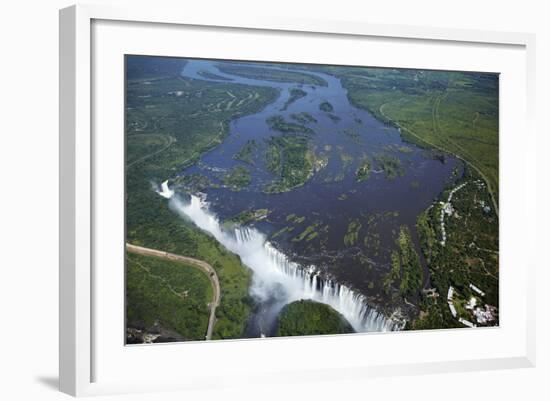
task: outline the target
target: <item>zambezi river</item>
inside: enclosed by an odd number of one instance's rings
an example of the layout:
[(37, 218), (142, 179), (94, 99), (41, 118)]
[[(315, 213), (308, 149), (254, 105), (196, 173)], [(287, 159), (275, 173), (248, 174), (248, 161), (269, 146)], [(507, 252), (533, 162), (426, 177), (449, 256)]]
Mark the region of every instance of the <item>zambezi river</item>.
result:
[[(407, 317), (407, 308), (414, 307), (395, 300), (383, 290), (383, 281), (390, 268), (390, 257), (400, 226), (408, 226), (420, 256), (416, 226), (417, 216), (432, 204), (445, 187), (462, 174), (462, 163), (447, 155), (443, 161), (424, 149), (403, 141), (399, 130), (374, 118), (369, 112), (354, 107), (348, 100), (347, 92), (337, 75), (315, 72), (295, 66), (284, 71), (294, 70), (322, 78), (328, 86), (275, 82), (226, 74), (217, 68), (227, 62), (189, 59), (182, 73), (186, 78), (215, 81), (213, 73), (227, 83), (275, 87), (281, 95), (258, 113), (231, 121), (228, 135), (220, 145), (202, 156), (199, 163), (182, 171), (180, 175), (199, 173), (216, 182), (233, 167), (242, 165), (251, 171), (251, 184), (238, 192), (223, 185), (187, 197), (179, 196), (165, 182), (158, 191), (182, 217), (190, 219), (240, 258), (253, 272), (250, 294), (258, 302), (245, 332), (248, 337), (269, 336), (274, 334), (277, 314), (287, 303), (300, 299), (311, 299), (328, 304), (343, 315), (358, 332), (399, 330)], [(282, 134), (271, 129), (265, 120), (278, 114), (293, 123), (292, 114), (308, 112), (315, 120), (306, 125), (314, 131), (310, 139), (313, 151), (329, 163), (322, 164), (304, 185), (288, 192), (269, 194), (264, 192), (265, 185), (277, 178), (264, 166), (268, 138)], [(224, 228), (223, 221), (244, 211), (255, 209), (268, 209), (268, 217), (244, 226)], [(379, 154), (388, 154), (398, 159), (404, 174), (389, 178), (376, 161)], [(245, 163), (233, 157), (251, 139), (260, 147), (253, 155), (253, 163)], [(355, 173), (366, 156), (373, 162), (368, 180), (358, 181)], [(311, 225), (321, 235), (313, 241), (297, 240), (297, 235)], [(356, 241), (346, 242), (344, 238), (352, 221), (361, 222)], [(305, 96), (285, 106), (293, 87), (306, 92)], [(334, 107), (331, 113), (319, 109), (322, 102), (328, 102)], [(260, 68), (278, 69), (271, 65), (250, 63)], [(424, 268), (424, 283), (428, 282), (428, 271), (421, 257)], [(293, 228), (285, 231), (291, 220), (295, 223)]]

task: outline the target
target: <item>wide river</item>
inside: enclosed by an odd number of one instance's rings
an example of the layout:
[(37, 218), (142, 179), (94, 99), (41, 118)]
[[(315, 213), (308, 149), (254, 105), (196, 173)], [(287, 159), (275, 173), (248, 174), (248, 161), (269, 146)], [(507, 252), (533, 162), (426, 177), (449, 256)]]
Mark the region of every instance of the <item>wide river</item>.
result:
[[(232, 120), (228, 136), (222, 144), (204, 155), (199, 163), (181, 172), (181, 174), (201, 173), (218, 183), (221, 175), (238, 165), (244, 166), (251, 171), (252, 184), (239, 192), (223, 187), (206, 189), (207, 212), (219, 222), (248, 209), (269, 209), (268, 218), (253, 224), (255, 232), (261, 233), (266, 242), (300, 268), (313, 270), (324, 277), (354, 290), (367, 304), (387, 317), (394, 311), (408, 307), (396, 301), (383, 290), (382, 282), (389, 269), (390, 256), (400, 226), (408, 226), (419, 255), (420, 253), (415, 225), (417, 216), (433, 202), (448, 184), (462, 174), (462, 164), (456, 159), (447, 156), (444, 162), (435, 158), (426, 150), (403, 141), (398, 130), (374, 118), (369, 112), (354, 107), (348, 100), (347, 93), (336, 75), (300, 70), (305, 73), (318, 76), (327, 82), (327, 86), (280, 83), (225, 74), (218, 69), (219, 61), (189, 60), (181, 74), (189, 78), (216, 81), (198, 73), (206, 71), (231, 80), (226, 82), (257, 86), (268, 86), (280, 90), (280, 96), (259, 113)], [(290, 115), (304, 112), (311, 114), (318, 121), (307, 124), (316, 134), (310, 136), (316, 155), (321, 155), (329, 162), (301, 187), (281, 194), (266, 194), (261, 190), (275, 178), (265, 167), (265, 152), (267, 140), (272, 136), (282, 134), (270, 129), (265, 120), (279, 114), (287, 121), (294, 122)], [(285, 302), (276, 302), (277, 296), (260, 297), (259, 305), (249, 326), (247, 335), (272, 334), (273, 316)], [(388, 155), (399, 160), (405, 174), (389, 179), (376, 161), (379, 155)], [(234, 159), (234, 156), (250, 139), (260, 145), (254, 156), (254, 166)], [(367, 180), (358, 183), (355, 173), (365, 155), (372, 161), (372, 172)], [(355, 220), (361, 223), (357, 241), (352, 246), (343, 242), (350, 223)], [(297, 241), (296, 236), (312, 224), (321, 235), (313, 241)], [(288, 226), (288, 216), (293, 214), (302, 218), (295, 228), (272, 238), (273, 234)], [(304, 91), (308, 94), (284, 108), (293, 87)], [(319, 105), (327, 100), (334, 108), (332, 115), (319, 109)], [(428, 279), (428, 271), (422, 259), (424, 267), (425, 284)], [(258, 296), (257, 288), (250, 291)], [(263, 64), (261, 68), (274, 68)], [(275, 302), (276, 306), (266, 313)], [(348, 307), (341, 304), (338, 309)]]

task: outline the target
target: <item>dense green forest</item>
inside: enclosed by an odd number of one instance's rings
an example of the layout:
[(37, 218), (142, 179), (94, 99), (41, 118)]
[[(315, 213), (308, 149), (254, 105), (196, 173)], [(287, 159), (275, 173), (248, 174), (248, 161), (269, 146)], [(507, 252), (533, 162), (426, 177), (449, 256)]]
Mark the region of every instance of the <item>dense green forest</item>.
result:
[(327, 334), (336, 334), (353, 333), (354, 331), (352, 327), (342, 315), (326, 304), (319, 303), (309, 300), (300, 300), (289, 304), (283, 308), (279, 315), (276, 336), (283, 336), (316, 335)]
[(267, 185), (264, 191), (268, 193), (277, 193), (289, 191), (297, 187), (301, 186), (311, 178), (313, 174), (315, 161), (315, 155), (311, 149), (307, 137), (296, 135), (286, 135), (272, 136), (269, 141), (266, 153), (266, 168), (278, 177), (275, 181)]
[[(491, 198), (485, 183), (477, 173), (471, 169), (466, 169), (464, 175), (457, 185), (465, 184), (453, 194), (452, 206), (453, 210), (451, 215), (445, 215), (444, 223), (446, 236), (444, 246), (442, 242), (441, 217), (442, 204), (437, 203), (418, 216), (417, 227), (420, 238), (422, 251), (430, 270), (432, 284), (439, 294), (439, 298), (423, 293), (420, 317), (414, 321), (409, 327), (414, 329), (452, 327), (463, 327), (451, 316), (446, 297), (448, 289), (452, 286), (457, 294), (454, 303), (459, 312), (464, 304), (473, 297), (477, 297), (482, 304), (499, 305), (499, 261), (498, 217), (492, 207)], [(470, 283), (481, 289), (485, 293), (482, 298), (471, 288)], [(441, 195), (441, 199), (448, 199), (450, 188)]]
[(139, 329), (146, 332), (156, 325), (165, 330), (173, 331), (182, 337), (182, 340), (204, 340), (206, 331), (209, 313), (208, 304), (212, 299), (212, 286), (207, 276), (196, 267), (178, 262), (164, 260), (154, 257), (138, 255), (127, 252), (126, 261), (126, 298), (128, 307), (126, 317), (128, 326)]

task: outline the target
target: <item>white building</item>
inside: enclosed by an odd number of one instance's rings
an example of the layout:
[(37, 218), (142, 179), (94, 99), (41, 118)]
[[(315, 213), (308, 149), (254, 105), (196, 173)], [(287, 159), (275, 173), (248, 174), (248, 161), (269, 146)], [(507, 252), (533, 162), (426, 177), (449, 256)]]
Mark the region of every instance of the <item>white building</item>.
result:
[(474, 285), (470, 283), (469, 286), (470, 288), (481, 296), (483, 297), (485, 294), (484, 292)]
[(454, 288), (451, 285), (448, 290), (448, 294), (447, 298), (450, 302), (452, 300)]
[(466, 309), (473, 310), (477, 303), (477, 302), (476, 298), (472, 296), (469, 301), (465, 307)]
[(477, 326), (471, 322), (466, 320), (462, 318), (459, 318), (459, 322), (463, 324), (468, 327), (471, 327), (472, 328)]
[(455, 308), (452, 302), (449, 301), (448, 303), (450, 311), (453, 317), (455, 318), (457, 317), (457, 313)]
[(444, 213), (450, 216), (453, 212), (454, 210), (451, 203), (449, 202), (448, 202), (444, 204), (443, 209)]

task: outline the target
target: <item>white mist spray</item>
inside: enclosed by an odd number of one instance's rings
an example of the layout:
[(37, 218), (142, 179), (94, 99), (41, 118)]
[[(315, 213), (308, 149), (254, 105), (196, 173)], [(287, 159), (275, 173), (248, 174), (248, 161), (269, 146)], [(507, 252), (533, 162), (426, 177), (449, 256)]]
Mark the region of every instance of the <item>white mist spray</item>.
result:
[(163, 188), (161, 195), (170, 199), (171, 207), (183, 216), (193, 221), (198, 227), (211, 234), (230, 251), (240, 256), (243, 263), (253, 271), (251, 294), (261, 301), (268, 301), (276, 292), (284, 305), (299, 299), (309, 299), (329, 305), (344, 316), (357, 332), (368, 332), (398, 330), (400, 326), (372, 308), (366, 302), (365, 297), (347, 287), (329, 279), (323, 278), (313, 266), (305, 268), (291, 261), (282, 253), (266, 240), (265, 236), (255, 228), (239, 227), (231, 231), (224, 230), (215, 215), (209, 211), (208, 204), (196, 196), (192, 195), (189, 203), (173, 196), (173, 190)]
[(174, 194), (174, 191), (170, 188), (168, 184), (168, 179), (161, 184), (161, 186), (160, 190), (155, 191), (161, 196), (167, 199), (171, 199)]

